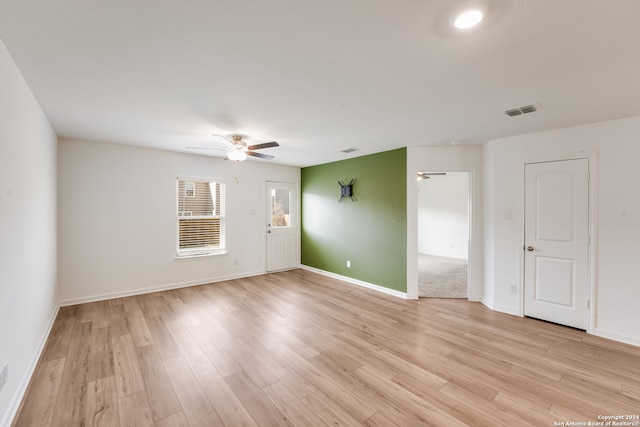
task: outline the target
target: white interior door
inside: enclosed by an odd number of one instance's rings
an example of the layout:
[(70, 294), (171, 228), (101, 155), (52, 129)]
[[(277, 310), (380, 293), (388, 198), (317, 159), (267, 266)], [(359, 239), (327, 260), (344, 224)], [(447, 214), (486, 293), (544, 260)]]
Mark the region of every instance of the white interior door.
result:
[(298, 263), (297, 244), (297, 229), (298, 225), (297, 208), (297, 196), (294, 183), (267, 182), (267, 225), (266, 229), (267, 235), (267, 272), (296, 268)]
[(589, 320), (588, 266), (589, 246), (589, 184), (588, 159), (569, 160), (529, 164), (525, 165), (525, 196), (524, 315), (582, 329), (587, 329)]

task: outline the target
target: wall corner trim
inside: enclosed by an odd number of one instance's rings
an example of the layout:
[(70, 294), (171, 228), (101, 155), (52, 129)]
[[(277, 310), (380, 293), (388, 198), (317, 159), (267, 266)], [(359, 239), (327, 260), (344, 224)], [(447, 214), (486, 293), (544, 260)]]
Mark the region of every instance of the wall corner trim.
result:
[(404, 299), (410, 299), (406, 293), (391, 289), (378, 285), (366, 282), (360, 280), (345, 276), (301, 264), (299, 268), (312, 272), (336, 279), (352, 284), (367, 288), (390, 295), (396, 297)]

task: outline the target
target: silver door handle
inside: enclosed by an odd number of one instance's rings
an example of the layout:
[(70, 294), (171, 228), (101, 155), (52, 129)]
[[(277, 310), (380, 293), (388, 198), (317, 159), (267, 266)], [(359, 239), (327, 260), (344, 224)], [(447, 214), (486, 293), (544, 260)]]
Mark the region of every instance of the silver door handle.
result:
[(534, 247), (532, 246), (528, 246), (527, 249), (529, 251), (534, 251)]

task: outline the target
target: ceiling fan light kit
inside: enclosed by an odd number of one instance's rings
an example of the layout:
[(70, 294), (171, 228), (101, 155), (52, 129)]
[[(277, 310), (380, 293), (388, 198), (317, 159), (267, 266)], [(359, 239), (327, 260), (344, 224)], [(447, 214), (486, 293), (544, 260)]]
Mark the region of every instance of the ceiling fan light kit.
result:
[(248, 157), (246, 153), (241, 149), (235, 149), (235, 148), (227, 154), (227, 158), (230, 160), (235, 161), (242, 161), (246, 159)]
[(187, 148), (218, 150), (228, 152), (224, 160), (243, 161), (249, 156), (270, 160), (274, 158), (274, 156), (253, 151), (267, 148), (278, 147), (278, 143), (274, 141), (247, 146), (246, 142), (242, 140), (243, 135), (231, 135), (231, 139), (223, 135), (213, 134), (213, 136), (225, 138), (227, 145), (227, 150), (213, 147), (189, 147)]

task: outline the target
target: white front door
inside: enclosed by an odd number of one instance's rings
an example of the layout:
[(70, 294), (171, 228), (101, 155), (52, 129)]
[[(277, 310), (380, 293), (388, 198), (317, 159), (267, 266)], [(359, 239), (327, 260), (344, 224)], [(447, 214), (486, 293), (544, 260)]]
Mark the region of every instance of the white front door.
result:
[(292, 183), (272, 182), (267, 182), (267, 224), (266, 228), (267, 236), (267, 272), (296, 268), (298, 264), (297, 243), (297, 229), (298, 225), (296, 185)]
[(527, 164), (525, 168), (524, 315), (586, 330), (589, 322), (588, 260), (589, 256), (589, 166), (588, 159), (569, 160)]

